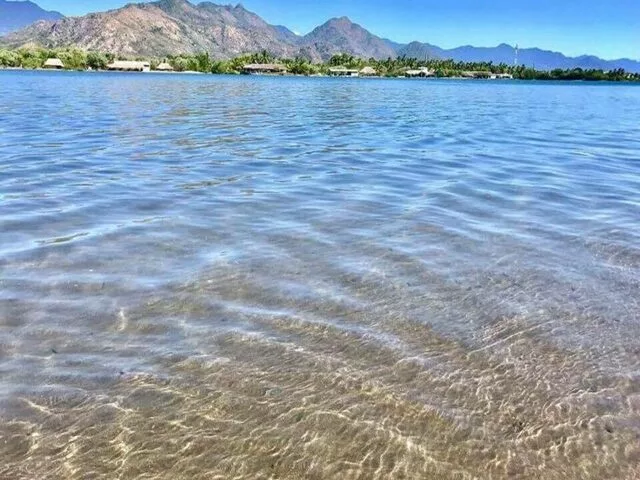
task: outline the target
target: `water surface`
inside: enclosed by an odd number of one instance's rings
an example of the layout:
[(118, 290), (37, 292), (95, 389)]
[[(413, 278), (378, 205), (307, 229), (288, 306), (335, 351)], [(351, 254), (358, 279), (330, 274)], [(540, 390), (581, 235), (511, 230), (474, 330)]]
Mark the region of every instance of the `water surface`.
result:
[(379, 479), (634, 479), (640, 477), (640, 88), (631, 85), (554, 83), (270, 78), (0, 71), (0, 478)]

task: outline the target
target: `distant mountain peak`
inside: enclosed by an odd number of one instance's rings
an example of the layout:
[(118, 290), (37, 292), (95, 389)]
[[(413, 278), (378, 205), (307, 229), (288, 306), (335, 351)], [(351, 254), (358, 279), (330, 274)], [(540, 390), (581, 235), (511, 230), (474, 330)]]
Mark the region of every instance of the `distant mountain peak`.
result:
[(318, 57), (326, 59), (336, 54), (347, 53), (358, 57), (383, 59), (397, 56), (394, 47), (387, 41), (376, 36), (357, 24), (352, 22), (347, 16), (333, 18), (316, 28), (302, 39), (302, 45), (308, 48), (315, 48)]
[(283, 25), (274, 25), (274, 29), (275, 28), (284, 32), (287, 32), (293, 35), (298, 36), (300, 35), (296, 33), (291, 30), (287, 27)]
[(345, 28), (364, 28), (357, 24), (353, 22), (349, 17), (345, 16), (335, 17), (330, 19), (318, 28), (322, 28), (323, 27), (328, 28), (332, 27)]
[[(187, 5), (192, 6), (192, 4), (187, 0), (158, 0), (152, 3), (161, 8), (168, 8)], [(136, 4), (128, 4), (131, 5), (138, 5)]]
[[(187, 0), (158, 0), (152, 3), (152, 4), (162, 9), (167, 11), (171, 11), (177, 9), (182, 9), (191, 7), (195, 8), (196, 6), (192, 4)], [(134, 6), (138, 6), (141, 4), (128, 4)]]
[(299, 42), (302, 37), (296, 33), (292, 31), (285, 26), (279, 25), (272, 26), (277, 32), (281, 40), (289, 43), (296, 44)]
[(43, 9), (36, 4), (30, 1), (14, 1), (0, 0), (0, 35), (21, 29), (40, 20), (57, 20), (64, 17), (61, 13), (54, 11), (47, 11)]

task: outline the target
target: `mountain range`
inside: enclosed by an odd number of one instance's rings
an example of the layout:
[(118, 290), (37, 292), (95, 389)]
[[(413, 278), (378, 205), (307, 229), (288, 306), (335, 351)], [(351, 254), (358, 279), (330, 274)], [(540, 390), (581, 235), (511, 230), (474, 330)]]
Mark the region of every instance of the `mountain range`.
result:
[(488, 61), (511, 64), (517, 59), (518, 63), (544, 70), (559, 68), (593, 68), (607, 70), (622, 68), (631, 72), (640, 72), (640, 62), (628, 59), (604, 60), (594, 56), (568, 57), (560, 53), (533, 48), (520, 49), (504, 44), (490, 48), (466, 46), (447, 50), (427, 43), (417, 42), (402, 44), (378, 37), (345, 17), (332, 19), (302, 37), (283, 26), (272, 25), (242, 6), (219, 5), (209, 2), (193, 4), (186, 0), (159, 0), (151, 3), (129, 4), (119, 9), (76, 17), (63, 18), (56, 12), (47, 12), (31, 2), (15, 2), (0, 0), (0, 31), (13, 31), (0, 39), (0, 43), (10, 47), (37, 44), (48, 48), (74, 46), (90, 50), (108, 51), (119, 55), (160, 57), (170, 55), (199, 53), (205, 51), (215, 58), (224, 59), (265, 50), (276, 56), (283, 57), (303, 56), (313, 61), (323, 61), (338, 53), (347, 53), (357, 57), (383, 59), (403, 56), (421, 59), (448, 58), (458, 61)]
[(63, 18), (63, 15), (58, 12), (52, 11), (46, 11), (34, 3), (27, 1), (14, 1), (0, 0), (0, 35), (8, 33), (25, 27), (39, 20), (50, 20), (54, 21)]
[(568, 57), (561, 53), (534, 48), (517, 49), (512, 45), (502, 44), (495, 47), (484, 47), (464, 46), (451, 49), (445, 49), (426, 43), (413, 42), (398, 49), (398, 54), (411, 58), (425, 59), (434, 58), (447, 58), (465, 62), (491, 62), (495, 64), (504, 63), (510, 65), (515, 63), (542, 70), (552, 70), (557, 68), (566, 69), (580, 68), (587, 69), (600, 69), (606, 71), (621, 68), (629, 72), (640, 72), (640, 62), (629, 59), (605, 60), (595, 56), (585, 55), (577, 57)]

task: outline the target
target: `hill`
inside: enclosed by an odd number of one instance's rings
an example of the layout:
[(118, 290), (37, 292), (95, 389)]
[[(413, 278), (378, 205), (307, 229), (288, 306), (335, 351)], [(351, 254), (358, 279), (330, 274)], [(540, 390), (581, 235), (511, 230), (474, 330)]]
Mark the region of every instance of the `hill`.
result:
[[(482, 47), (464, 46), (451, 49), (445, 49), (426, 43), (414, 42), (396, 49), (397, 55), (420, 59), (439, 58), (449, 58), (456, 61), (469, 62), (492, 62), (496, 64), (504, 63), (512, 66), (516, 60), (516, 47), (502, 43), (496, 47)], [(518, 64), (542, 70), (565, 69), (581, 68), (586, 69), (601, 69), (605, 71), (622, 68), (630, 72), (640, 72), (640, 62), (628, 59), (604, 60), (594, 56), (567, 57), (561, 53), (534, 48), (518, 49), (517, 60)]]
[(300, 45), (310, 51), (315, 51), (318, 58), (326, 59), (336, 54), (347, 53), (357, 57), (383, 59), (390, 57), (396, 58), (396, 50), (384, 40), (374, 35), (359, 25), (354, 23), (346, 17), (332, 19), (312, 31), (301, 39)]
[(27, 1), (14, 1), (0, 0), (0, 35), (21, 29), (39, 20), (57, 20), (63, 18), (63, 15), (54, 11), (46, 11), (34, 3)]
[(130, 4), (120, 9), (50, 22), (38, 22), (4, 38), (4, 43), (14, 47), (26, 44), (36, 44), (48, 47), (59, 47), (74, 46), (90, 50), (106, 51), (122, 55), (158, 56), (207, 52), (217, 58), (228, 58), (248, 52), (267, 50), (275, 55), (284, 56), (295, 54), (296, 48), (279, 29), (268, 24), (258, 16), (240, 6), (222, 6), (207, 2), (195, 5), (185, 0), (162, 0), (151, 3)]
[(195, 5), (186, 0), (160, 0), (152, 3), (130, 4), (120, 9), (50, 22), (39, 22), (3, 38), (3, 43), (12, 47), (34, 44), (52, 48), (74, 46), (90, 50), (106, 51), (121, 55), (160, 56), (207, 52), (215, 58), (223, 59), (264, 50), (273, 55), (293, 57), (299, 55), (318, 61), (325, 60), (335, 53), (349, 53), (355, 56), (382, 58), (395, 55), (394, 50), (382, 40), (345, 18), (333, 19), (301, 38), (285, 27), (270, 25), (257, 15), (240, 6), (224, 6), (206, 2)]

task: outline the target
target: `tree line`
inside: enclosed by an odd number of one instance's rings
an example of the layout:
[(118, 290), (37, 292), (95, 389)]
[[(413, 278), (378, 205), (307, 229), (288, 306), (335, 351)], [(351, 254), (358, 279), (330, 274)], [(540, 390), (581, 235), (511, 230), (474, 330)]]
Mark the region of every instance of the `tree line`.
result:
[(495, 64), (491, 62), (459, 62), (449, 59), (433, 59), (421, 60), (407, 57), (389, 58), (384, 60), (359, 58), (348, 54), (335, 55), (323, 63), (315, 63), (305, 58), (278, 58), (265, 51), (224, 60), (212, 59), (208, 53), (169, 56), (162, 58), (124, 58), (110, 53), (87, 51), (76, 48), (61, 48), (53, 49), (31, 47), (12, 50), (0, 49), (0, 67), (34, 69), (42, 67), (48, 58), (59, 58), (68, 70), (104, 70), (113, 60), (144, 60), (150, 62), (152, 69), (162, 62), (168, 62), (177, 72), (190, 71), (219, 74), (236, 74), (241, 73), (245, 64), (252, 63), (262, 64), (269, 63), (282, 63), (290, 74), (301, 75), (320, 75), (327, 74), (330, 68), (340, 66), (352, 69), (361, 69), (368, 66), (374, 68), (379, 76), (390, 77), (403, 76), (407, 70), (427, 68), (433, 72), (435, 76), (443, 78), (460, 76), (465, 72), (474, 72), (488, 75), (497, 74), (510, 74), (516, 79), (533, 80), (636, 81), (640, 81), (640, 73), (630, 73), (620, 69), (606, 71), (595, 69), (557, 69), (549, 71), (538, 70), (522, 65)]

